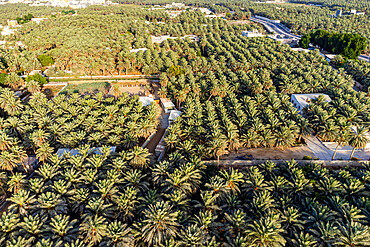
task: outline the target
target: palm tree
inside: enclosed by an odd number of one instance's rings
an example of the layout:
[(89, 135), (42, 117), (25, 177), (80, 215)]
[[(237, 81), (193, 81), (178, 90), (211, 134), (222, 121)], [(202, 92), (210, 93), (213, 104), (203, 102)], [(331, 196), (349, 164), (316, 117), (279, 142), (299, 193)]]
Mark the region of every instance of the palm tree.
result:
[(149, 161), (149, 160), (148, 156), (150, 155), (148, 152), (148, 150), (137, 146), (136, 146), (129, 152), (128, 157), (130, 166), (131, 165), (134, 167), (139, 167), (143, 168), (146, 167)]
[(156, 246), (160, 244), (169, 237), (175, 237), (177, 234), (177, 229), (179, 225), (177, 221), (178, 212), (173, 212), (171, 206), (166, 202), (161, 201), (153, 205), (149, 205), (148, 209), (144, 211), (144, 215), (143, 226), (141, 229), (142, 236), (145, 242), (147, 242), (149, 246)]
[(69, 216), (63, 215), (56, 215), (55, 217), (51, 218), (51, 220), (50, 224), (46, 227), (45, 231), (49, 233), (46, 234), (53, 240), (57, 241), (58, 244), (64, 244), (68, 242), (69, 242), (77, 237), (76, 234), (78, 232), (78, 228), (74, 227), (74, 226), (77, 222), (76, 218), (75, 220), (70, 221)]
[(351, 224), (340, 224), (339, 227), (340, 233), (341, 233), (335, 244), (339, 246), (364, 246), (368, 245), (370, 240), (370, 236), (369, 227), (360, 223), (356, 222), (355, 222)]
[(36, 92), (40, 92), (41, 88), (39, 82), (32, 80), (28, 82), (27, 81), (26, 86), (27, 90), (32, 94)]
[(8, 185), (8, 190), (13, 192), (14, 193), (18, 193), (19, 190), (22, 189), (27, 182), (26, 177), (27, 176), (21, 173), (16, 173), (11, 176), (10, 177), (7, 183)]
[(97, 244), (100, 243), (104, 236), (106, 235), (107, 231), (107, 227), (105, 218), (104, 217), (95, 215), (96, 216), (91, 216), (87, 217), (81, 225), (80, 230), (83, 235), (85, 235), (85, 243), (93, 244)]
[(133, 236), (131, 232), (131, 229), (127, 227), (127, 224), (123, 224), (122, 222), (118, 221), (114, 221), (110, 223), (109, 223), (107, 227), (106, 234), (106, 238), (107, 236), (108, 240), (101, 242), (100, 246), (105, 246), (120, 247), (122, 246), (133, 247)]
[(217, 157), (217, 166), (219, 166), (219, 162), (220, 156), (221, 156), (227, 153), (227, 143), (224, 139), (226, 138), (222, 137), (220, 138), (219, 138), (212, 140), (210, 144), (211, 146), (210, 150), (211, 154)]
[(366, 144), (370, 142), (369, 133), (368, 135), (367, 128), (362, 127), (358, 127), (350, 134), (349, 145), (353, 147), (353, 149), (350, 156), (350, 161), (352, 158), (356, 148), (359, 149), (363, 148), (367, 145)]
[(43, 144), (38, 148), (36, 152), (36, 156), (40, 162), (45, 162), (48, 158), (54, 151), (54, 150), (48, 143), (44, 143), (46, 144)]
[(13, 89), (15, 90), (16, 89), (23, 85), (24, 82), (22, 78), (18, 76), (14, 71), (7, 76), (5, 80), (5, 84), (9, 86)]
[(285, 246), (286, 241), (281, 234), (285, 231), (281, 227), (278, 215), (271, 214), (273, 215), (263, 216), (259, 219), (253, 221), (253, 223), (248, 225), (246, 232), (250, 239), (250, 246), (256, 247), (263, 246), (274, 246), (278, 247), (281, 246)]

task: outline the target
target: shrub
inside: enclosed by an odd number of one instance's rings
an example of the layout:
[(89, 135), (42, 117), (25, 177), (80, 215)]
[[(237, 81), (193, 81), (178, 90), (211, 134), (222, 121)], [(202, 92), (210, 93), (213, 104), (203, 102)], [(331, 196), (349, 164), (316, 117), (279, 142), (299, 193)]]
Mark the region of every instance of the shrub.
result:
[(39, 74), (35, 74), (33, 75), (27, 76), (26, 81), (27, 82), (29, 82), (33, 80), (39, 82), (41, 87), (43, 85), (46, 84), (47, 84), (47, 79), (41, 75)]
[(7, 76), (7, 74), (5, 73), (0, 73), (0, 85), (4, 85), (5, 83), (5, 79)]
[(45, 66), (49, 66), (55, 63), (54, 62), (54, 61), (52, 57), (50, 56), (49, 56), (42, 54), (43, 55), (39, 55), (38, 58), (38, 59), (42, 65), (42, 66), (47, 67)]
[(309, 156), (305, 155), (303, 158), (303, 160), (311, 160), (313, 159)]

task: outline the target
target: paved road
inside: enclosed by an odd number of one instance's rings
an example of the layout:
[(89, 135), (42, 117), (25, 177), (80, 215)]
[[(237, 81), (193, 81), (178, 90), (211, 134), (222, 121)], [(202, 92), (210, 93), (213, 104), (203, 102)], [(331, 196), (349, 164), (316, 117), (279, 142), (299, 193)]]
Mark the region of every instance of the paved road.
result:
[(362, 55), (361, 54), (358, 58), (359, 60), (363, 60), (367, 62), (370, 62), (370, 56)]
[(320, 160), (331, 160), (334, 152), (329, 149), (316, 137), (312, 135), (310, 136), (305, 138), (306, 143), (307, 145), (315, 155), (315, 157), (319, 159)]
[(286, 36), (290, 38), (300, 38), (300, 36), (292, 34), (288, 28), (282, 24), (280, 23), (275, 23), (270, 20), (263, 19), (256, 17), (251, 17), (250, 20), (256, 22), (263, 24), (269, 31), (272, 31), (279, 35)]

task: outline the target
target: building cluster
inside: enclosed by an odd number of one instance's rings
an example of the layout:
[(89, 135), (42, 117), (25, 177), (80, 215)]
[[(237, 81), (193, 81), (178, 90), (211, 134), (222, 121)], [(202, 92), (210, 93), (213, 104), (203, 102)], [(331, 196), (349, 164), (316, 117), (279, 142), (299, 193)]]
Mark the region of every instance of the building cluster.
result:
[(0, 4), (13, 3), (21, 3), (28, 4), (31, 6), (43, 6), (64, 7), (68, 7), (76, 9), (81, 8), (85, 8), (91, 5), (108, 5), (112, 4), (112, 2), (107, 0), (0, 0)]
[[(7, 20), (7, 26), (4, 26), (0, 25), (0, 30), (1, 30), (0, 34), (3, 36), (8, 36), (14, 34), (17, 30), (17, 28), (21, 26), (18, 22), (17, 20)], [(34, 22), (38, 24), (43, 21), (49, 19), (47, 18), (33, 18), (32, 17), (31, 22)]]
[(343, 13), (343, 11), (341, 10), (337, 10), (336, 14), (334, 15), (330, 15), (334, 18), (337, 18), (342, 16), (355, 15), (365, 15), (365, 12), (357, 12), (357, 10), (356, 9), (352, 9), (351, 11)]
[(242, 36), (249, 38), (257, 37), (261, 37), (265, 36), (265, 35), (259, 32), (257, 32), (259, 31), (255, 29), (252, 31), (242, 31)]

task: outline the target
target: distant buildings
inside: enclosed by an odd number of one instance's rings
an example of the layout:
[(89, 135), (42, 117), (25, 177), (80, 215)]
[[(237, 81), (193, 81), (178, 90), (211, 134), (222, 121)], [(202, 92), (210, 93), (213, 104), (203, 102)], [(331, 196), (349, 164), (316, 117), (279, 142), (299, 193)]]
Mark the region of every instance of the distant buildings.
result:
[(18, 25), (18, 21), (16, 20), (7, 20), (7, 23), (9, 27), (17, 27)]
[(10, 29), (10, 28), (9, 26), (5, 26), (1, 32), (1, 35), (4, 36), (8, 36), (15, 33), (16, 29)]
[(182, 3), (178, 3), (172, 2), (172, 4), (168, 4), (164, 7), (167, 8), (181, 8), (179, 9), (184, 8), (186, 7), (186, 5)]
[(312, 101), (313, 100), (317, 99), (319, 96), (323, 96), (326, 102), (330, 102), (331, 100), (331, 99), (328, 95), (320, 93), (314, 93), (312, 94), (292, 94), (291, 97), (291, 101), (293, 105), (298, 111), (301, 115), (303, 113), (303, 109), (309, 105)]
[(132, 53), (136, 53), (140, 51), (143, 51), (144, 52), (148, 50), (147, 48), (140, 48), (136, 49), (131, 49), (130, 52)]
[(357, 12), (357, 10), (355, 9), (351, 9), (351, 11), (345, 13), (344, 14), (342, 10), (337, 10), (336, 14), (334, 15), (329, 15), (332, 17), (337, 18), (342, 16), (355, 15), (365, 15), (365, 12)]
[(249, 38), (256, 37), (262, 37), (266, 35), (262, 35), (264, 34), (257, 32), (259, 31), (255, 29), (252, 31), (242, 31), (242, 36)]
[(91, 5), (107, 5), (114, 4), (110, 1), (104, 0), (8, 0), (8, 2), (0, 2), (1, 3), (21, 3), (28, 4), (31, 6), (45, 6), (64, 7), (68, 7), (74, 9), (85, 8)]
[(151, 36), (152, 41), (153, 43), (157, 43), (159, 44), (168, 39), (184, 39), (188, 38), (192, 41), (199, 41), (199, 37), (195, 35), (186, 35), (182, 37), (175, 37), (168, 35), (163, 35), (161, 36)]
[(36, 23), (39, 24), (40, 24), (40, 22), (49, 19), (47, 18), (32, 18), (31, 21)]

